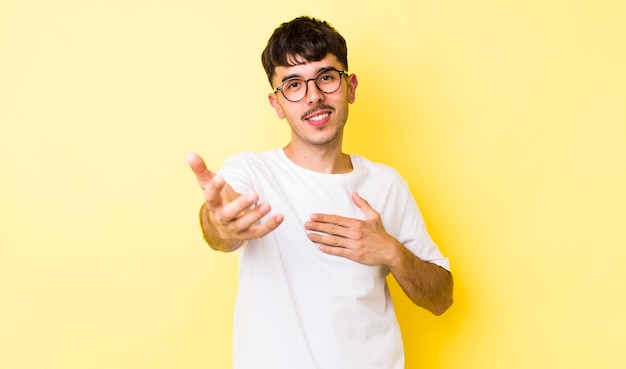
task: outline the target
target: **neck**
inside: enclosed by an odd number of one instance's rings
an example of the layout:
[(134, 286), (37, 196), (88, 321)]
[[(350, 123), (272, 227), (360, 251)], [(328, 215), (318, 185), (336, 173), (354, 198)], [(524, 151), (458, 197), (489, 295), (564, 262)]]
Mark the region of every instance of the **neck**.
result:
[(282, 149), (289, 159), (297, 165), (309, 170), (321, 173), (330, 174), (338, 174), (351, 172), (353, 168), (350, 156), (342, 152), (341, 147), (331, 150), (327, 148), (313, 148), (309, 147), (306, 149), (300, 148), (296, 148), (292, 142)]

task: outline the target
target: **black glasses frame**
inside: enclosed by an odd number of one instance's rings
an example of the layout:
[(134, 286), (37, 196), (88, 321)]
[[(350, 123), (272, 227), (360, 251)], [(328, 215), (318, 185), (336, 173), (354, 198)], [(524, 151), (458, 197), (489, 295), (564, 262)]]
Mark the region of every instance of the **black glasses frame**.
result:
[[(316, 88), (320, 91), (325, 94), (330, 94), (335, 92), (341, 87), (342, 83), (343, 76), (348, 74), (346, 71), (336, 69), (331, 67), (320, 70), (314, 77), (307, 79), (295, 78), (291, 78), (285, 81), (279, 86), (274, 90), (274, 93), (280, 91), (283, 96), (290, 102), (298, 102), (304, 99), (308, 93), (308, 89), (309, 81), (314, 81)], [(339, 73), (339, 84), (335, 90), (331, 91), (325, 91), (320, 88), (317, 81), (317, 78), (324, 73), (328, 72), (330, 71), (335, 71)], [(303, 96), (300, 99), (294, 100), (289, 99), (285, 94), (283, 88), (286, 84), (291, 82), (295, 80), (300, 80), (304, 82), (305, 87)]]

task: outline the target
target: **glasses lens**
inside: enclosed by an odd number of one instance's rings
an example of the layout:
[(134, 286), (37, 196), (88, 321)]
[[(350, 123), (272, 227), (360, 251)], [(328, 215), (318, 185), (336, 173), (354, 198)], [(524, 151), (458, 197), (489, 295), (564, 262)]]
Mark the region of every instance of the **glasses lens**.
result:
[(301, 79), (289, 79), (283, 84), (281, 89), (283, 94), (288, 100), (293, 101), (299, 101), (305, 96), (307, 87), (305, 81)]
[(317, 86), (322, 92), (327, 93), (331, 93), (336, 91), (340, 87), (341, 81), (341, 75), (339, 71), (333, 70), (324, 71), (316, 77), (315, 82)]

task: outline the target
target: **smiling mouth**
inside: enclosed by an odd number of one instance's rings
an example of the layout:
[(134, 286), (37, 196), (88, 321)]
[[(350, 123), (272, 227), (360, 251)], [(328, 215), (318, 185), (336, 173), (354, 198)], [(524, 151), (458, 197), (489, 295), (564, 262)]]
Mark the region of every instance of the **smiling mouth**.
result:
[(335, 110), (332, 106), (323, 104), (321, 104), (304, 113), (300, 119), (316, 122), (320, 121), (329, 117), (331, 113)]
[(329, 118), (330, 113), (326, 113), (318, 115), (308, 118), (307, 120), (314, 122), (317, 122), (327, 118), (328, 116)]

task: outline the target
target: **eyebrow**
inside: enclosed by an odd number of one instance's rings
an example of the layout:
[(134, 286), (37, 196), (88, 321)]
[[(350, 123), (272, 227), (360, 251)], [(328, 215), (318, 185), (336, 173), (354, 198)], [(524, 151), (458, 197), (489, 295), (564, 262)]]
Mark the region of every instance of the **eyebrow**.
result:
[[(301, 75), (297, 74), (289, 74), (291, 75), (284, 76), (281, 81), (282, 84), (286, 81), (297, 78), (298, 79), (304, 79)], [(324, 72), (330, 70), (338, 70), (338, 69), (332, 66), (327, 66), (319, 69), (318, 70), (315, 74), (315, 76), (316, 76), (322, 72)]]

